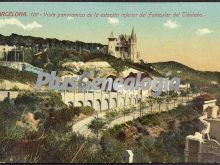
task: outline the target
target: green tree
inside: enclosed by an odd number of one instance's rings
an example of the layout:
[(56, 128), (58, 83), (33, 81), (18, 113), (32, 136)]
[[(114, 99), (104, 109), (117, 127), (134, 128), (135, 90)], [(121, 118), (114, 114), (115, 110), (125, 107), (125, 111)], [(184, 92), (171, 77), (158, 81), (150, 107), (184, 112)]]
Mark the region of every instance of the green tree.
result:
[(158, 97), (157, 96), (156, 101), (159, 107), (159, 112), (161, 112), (161, 105), (163, 102), (163, 98), (162, 97)]
[(121, 110), (122, 113), (124, 117), (124, 122), (125, 120), (125, 116), (130, 113), (130, 109), (129, 109), (125, 107), (124, 106)]
[(172, 100), (170, 95), (167, 95), (165, 99), (166, 103), (166, 107), (168, 111), (169, 109), (169, 104), (171, 101)]
[(118, 116), (120, 112), (114, 109), (105, 113), (105, 116), (108, 121), (109, 122), (110, 122), (116, 118), (116, 116)]
[(113, 59), (111, 59), (108, 61), (113, 69), (116, 71), (117, 75), (121, 75), (119, 74), (124, 71), (126, 68), (126, 66), (122, 60), (111, 58)]
[(97, 137), (98, 140), (99, 136), (99, 132), (104, 129), (106, 128), (106, 124), (107, 124), (105, 120), (101, 118), (100, 119), (97, 115), (89, 124), (88, 127), (91, 131), (95, 133)]
[(187, 89), (186, 93), (187, 99), (188, 102), (189, 100), (189, 98), (192, 93), (193, 92), (189, 89)]
[(152, 109), (155, 102), (154, 98), (150, 97), (148, 97), (147, 101), (149, 105), (151, 108), (151, 114), (153, 110), (154, 109)]
[[(83, 107), (78, 107), (80, 112), (85, 115), (89, 116), (94, 114), (95, 113), (95, 109), (93, 107), (87, 106), (81, 106)], [(75, 108), (76, 108), (76, 107), (75, 106)]]
[(126, 147), (124, 143), (122, 143), (118, 140), (114, 138), (115, 137), (110, 134), (111, 133), (105, 132), (101, 138), (100, 140), (101, 150), (98, 151), (96, 155), (96, 160), (92, 162), (109, 163), (123, 162), (123, 160), (124, 152), (126, 151)]
[(182, 99), (182, 104), (184, 100), (184, 96), (185, 98), (187, 96), (186, 91), (182, 90), (180, 94), (180, 95)]
[(176, 93), (172, 93), (171, 97), (174, 103), (174, 106), (175, 108), (175, 104), (178, 99), (178, 93), (174, 92)]
[(140, 101), (140, 116), (143, 116), (144, 110), (144, 109), (146, 106), (146, 102), (141, 100)]
[(134, 118), (134, 114), (133, 113), (135, 112), (136, 108), (133, 104), (130, 108), (131, 112), (133, 115), (133, 120)]

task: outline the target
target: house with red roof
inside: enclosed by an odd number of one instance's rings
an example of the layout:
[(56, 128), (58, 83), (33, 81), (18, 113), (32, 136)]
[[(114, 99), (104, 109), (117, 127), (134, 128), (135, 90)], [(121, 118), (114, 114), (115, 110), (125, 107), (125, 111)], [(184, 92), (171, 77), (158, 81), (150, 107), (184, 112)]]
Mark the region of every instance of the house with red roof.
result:
[(217, 99), (216, 98), (213, 94), (207, 93), (203, 94), (202, 94), (194, 98), (193, 98), (192, 102), (194, 106), (195, 106), (199, 109), (202, 109), (203, 111), (209, 107), (217, 106), (216, 105), (216, 103)]

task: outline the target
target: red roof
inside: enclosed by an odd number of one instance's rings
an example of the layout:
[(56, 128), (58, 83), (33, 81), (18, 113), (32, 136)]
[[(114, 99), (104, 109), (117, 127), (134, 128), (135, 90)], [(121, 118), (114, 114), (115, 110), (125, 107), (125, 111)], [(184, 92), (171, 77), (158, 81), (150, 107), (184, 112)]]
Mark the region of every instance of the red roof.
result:
[(217, 98), (213, 95), (209, 93), (205, 93), (207, 94), (203, 94), (198, 96), (193, 99), (193, 101), (204, 101), (213, 100)]

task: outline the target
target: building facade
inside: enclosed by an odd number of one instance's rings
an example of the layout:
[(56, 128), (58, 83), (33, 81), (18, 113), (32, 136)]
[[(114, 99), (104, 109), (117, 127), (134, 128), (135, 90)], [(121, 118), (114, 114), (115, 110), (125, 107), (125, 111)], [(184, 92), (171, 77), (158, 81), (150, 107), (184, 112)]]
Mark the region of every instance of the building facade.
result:
[(9, 61), (20, 62), (24, 62), (24, 51), (23, 47), (16, 47), (15, 45), (13, 46), (4, 45), (0, 45), (0, 60), (3, 61)]
[(210, 104), (205, 103), (203, 104), (207, 106), (202, 106), (203, 110), (203, 114), (204, 115), (199, 118), (200, 124), (200, 130), (193, 135), (189, 135), (186, 137), (184, 155), (185, 153), (185, 162), (192, 162), (213, 163), (219, 163), (220, 161), (220, 135), (219, 130), (220, 124), (219, 107), (214, 103), (216, 103), (216, 99)]
[(140, 61), (140, 54), (137, 49), (137, 37), (134, 31), (134, 29), (133, 27), (131, 35), (122, 34), (117, 37), (114, 36), (113, 31), (108, 38), (108, 54), (109, 54), (116, 57), (116, 58), (120, 58), (124, 60), (129, 60), (132, 62), (136, 63)]

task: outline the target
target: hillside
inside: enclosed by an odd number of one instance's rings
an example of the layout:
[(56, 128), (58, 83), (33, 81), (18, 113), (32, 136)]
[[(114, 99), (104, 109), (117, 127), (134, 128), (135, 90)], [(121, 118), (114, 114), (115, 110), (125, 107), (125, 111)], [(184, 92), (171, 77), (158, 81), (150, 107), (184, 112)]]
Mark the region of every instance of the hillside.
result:
[(167, 61), (169, 62), (164, 62), (152, 63), (152, 64), (156, 70), (157, 71), (162, 74), (164, 75), (169, 71), (170, 71), (172, 72), (172, 76), (176, 76), (181, 78), (181, 82), (183, 83), (187, 82), (190, 83), (192, 92), (206, 92), (211, 93), (215, 95), (218, 101), (217, 102), (218, 105), (220, 105), (220, 72), (203, 71), (199, 71), (189, 67), (177, 62), (173, 61)]
[(7, 67), (1, 66), (0, 67), (0, 90), (9, 90), (7, 89), (16, 90), (21, 89), (28, 90), (33, 89), (35, 85), (37, 79), (37, 75), (24, 71), (15, 70)]
[[(179, 106), (174, 110), (157, 114), (147, 115), (141, 118), (139, 118), (117, 126), (107, 131), (110, 135), (113, 138), (124, 144), (126, 148), (131, 149), (135, 155), (140, 155), (135, 158), (134, 162), (184, 162), (184, 153), (185, 137), (190, 134), (192, 134), (199, 129), (199, 122), (197, 118), (202, 114), (191, 107)], [(160, 158), (160, 160), (157, 159)]]
[(205, 82), (210, 83), (210, 81), (215, 81), (219, 83), (220, 83), (220, 72), (202, 71), (196, 70), (180, 63), (173, 61), (166, 61), (168, 62), (163, 62), (151, 63), (155, 68), (156, 70), (162, 74), (164, 74), (170, 71), (171, 71), (173, 76), (180, 76), (184, 81), (187, 80), (196, 80), (201, 81), (201, 80)]
[(168, 162), (172, 163), (176, 162), (184, 162), (184, 152), (185, 140), (186, 136), (195, 132), (199, 130), (199, 122), (198, 118), (202, 113), (196, 110), (191, 107), (185, 106), (180, 105), (171, 111), (147, 115), (125, 123), (120, 125), (117, 125), (113, 128), (107, 129), (107, 131), (103, 133), (100, 144), (101, 145), (101, 149), (93, 155), (93, 159), (89, 159), (92, 155), (84, 155), (83, 159), (87, 159), (92, 160), (95, 162), (103, 162), (108, 163), (123, 162), (123, 158), (119, 156), (121, 156), (126, 149), (132, 150), (134, 154), (134, 163)]
[[(220, 82), (220, 72), (200, 71), (194, 69), (177, 62), (173, 61), (152, 63), (145, 63), (141, 60), (140, 63), (132, 63), (129, 61), (123, 61), (122, 59), (118, 59), (113, 56), (108, 55), (105, 51), (106, 47), (105, 45), (97, 43), (85, 43), (80, 41), (72, 42), (74, 41), (61, 40), (49, 38), (44, 39), (44, 38), (28, 36), (24, 36), (13, 33), (9, 36), (0, 35), (0, 44), (4, 44), (21, 46), (25, 46), (25, 62), (30, 63), (35, 66), (42, 68), (49, 72), (54, 70), (58, 71), (59, 75), (72, 74), (80, 74), (84, 71), (91, 71), (95, 69), (93, 67), (89, 67), (78, 69), (80, 65), (75, 64), (71, 66), (66, 64), (82, 62), (84, 63), (91, 62), (101, 62), (99, 63), (107, 62), (106, 68), (104, 67), (96, 67), (96, 71), (99, 76), (107, 76), (112, 74), (116, 75), (120, 75), (124, 71), (130, 68), (144, 72), (148, 72), (150, 75), (158, 77), (164, 77), (168, 71), (172, 72), (171, 77), (175, 76), (180, 77), (182, 83), (189, 82), (195, 90), (206, 90), (213, 91), (218, 94), (215, 89), (217, 85), (213, 86), (212, 84), (213, 82), (219, 84)], [(1, 75), (0, 79), (11, 79), (14, 81), (16, 80), (20, 82), (24, 81), (29, 82), (29, 78), (30, 76), (25, 73), (18, 73), (18, 71), (12, 71), (14, 70), (7, 71), (6, 69), (7, 75), (3, 70), (0, 70)], [(30, 78), (30, 83), (33, 83), (33, 78)], [(42, 51), (45, 47), (48, 48), (46, 51)], [(17, 75), (21, 76), (12, 76), (12, 74)], [(210, 90), (210, 86), (214, 88)]]

